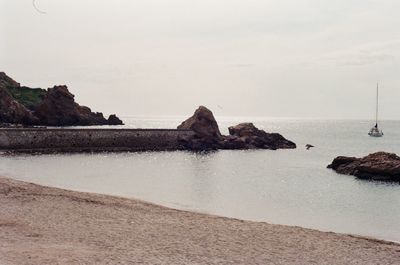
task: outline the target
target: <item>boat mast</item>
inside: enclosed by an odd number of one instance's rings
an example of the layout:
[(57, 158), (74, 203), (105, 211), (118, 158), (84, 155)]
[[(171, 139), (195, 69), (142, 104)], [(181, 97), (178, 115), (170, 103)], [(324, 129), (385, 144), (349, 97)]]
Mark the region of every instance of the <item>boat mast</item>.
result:
[(378, 104), (379, 90), (379, 86), (377, 82), (376, 95), (376, 127), (378, 127)]

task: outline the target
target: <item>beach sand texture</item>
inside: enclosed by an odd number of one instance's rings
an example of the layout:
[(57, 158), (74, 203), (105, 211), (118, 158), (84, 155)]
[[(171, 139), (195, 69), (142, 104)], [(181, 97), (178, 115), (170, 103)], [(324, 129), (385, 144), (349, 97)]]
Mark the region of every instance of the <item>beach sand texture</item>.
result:
[(244, 221), (171, 209), (135, 200), (96, 194), (76, 192), (42, 186), (0, 177), (0, 265), (49, 264), (320, 264), (400, 264), (400, 245), (398, 244), (354, 236), (323, 232), (301, 228), (257, 222)]

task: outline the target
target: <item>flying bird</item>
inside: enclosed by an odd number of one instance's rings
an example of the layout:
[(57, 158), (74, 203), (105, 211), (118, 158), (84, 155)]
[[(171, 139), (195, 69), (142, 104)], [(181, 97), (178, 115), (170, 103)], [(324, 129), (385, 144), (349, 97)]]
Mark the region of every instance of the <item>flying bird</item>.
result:
[(308, 144), (305, 146), (308, 151), (309, 149), (315, 147), (313, 145), (309, 144)]

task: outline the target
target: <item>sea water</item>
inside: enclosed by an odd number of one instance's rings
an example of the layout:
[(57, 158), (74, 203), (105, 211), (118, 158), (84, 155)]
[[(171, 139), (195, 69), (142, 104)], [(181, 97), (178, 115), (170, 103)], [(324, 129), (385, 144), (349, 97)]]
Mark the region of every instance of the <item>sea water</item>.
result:
[[(306, 227), (326, 231), (356, 234), (400, 242), (400, 184), (361, 180), (352, 176), (340, 175), (325, 167), (338, 155), (363, 156), (376, 151), (394, 152), (400, 155), (400, 121), (382, 121), (381, 126), (385, 134), (383, 138), (372, 138), (367, 135), (372, 123), (368, 121), (271, 119), (219, 119), (222, 133), (227, 133), (227, 127), (242, 121), (254, 121), (256, 126), (270, 132), (278, 132), (298, 144), (298, 148), (294, 150), (260, 150), (230, 151), (224, 150), (206, 153), (194, 153), (185, 151), (165, 152), (32, 155), (0, 156), (0, 175), (44, 185), (82, 191), (108, 194), (140, 199), (169, 207), (249, 220)], [(175, 128), (183, 118), (125, 118), (127, 128)], [(310, 150), (304, 149), (307, 143), (316, 146)]]

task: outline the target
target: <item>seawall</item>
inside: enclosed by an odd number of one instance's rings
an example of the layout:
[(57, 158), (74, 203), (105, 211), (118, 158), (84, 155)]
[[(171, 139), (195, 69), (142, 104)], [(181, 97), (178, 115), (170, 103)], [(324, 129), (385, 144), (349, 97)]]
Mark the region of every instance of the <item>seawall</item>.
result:
[(5, 129), (0, 129), (0, 151), (31, 152), (91, 152), (114, 151), (152, 151), (175, 150), (183, 150), (184, 148), (179, 142), (180, 137), (189, 137), (195, 133), (190, 130), (162, 129), (87, 129), (37, 128), (10, 128)]

